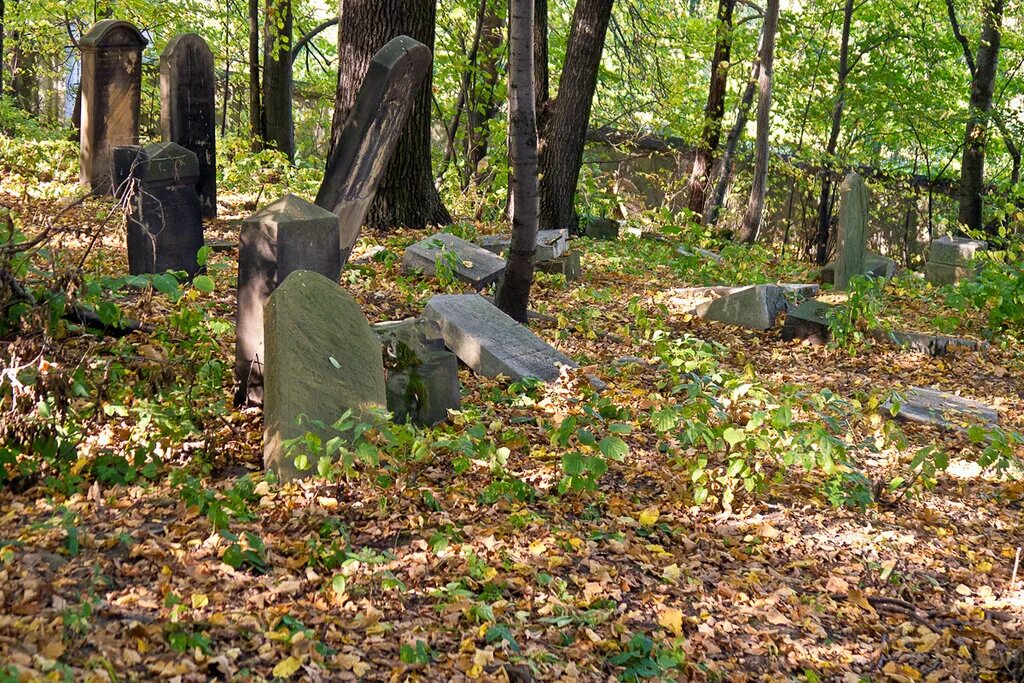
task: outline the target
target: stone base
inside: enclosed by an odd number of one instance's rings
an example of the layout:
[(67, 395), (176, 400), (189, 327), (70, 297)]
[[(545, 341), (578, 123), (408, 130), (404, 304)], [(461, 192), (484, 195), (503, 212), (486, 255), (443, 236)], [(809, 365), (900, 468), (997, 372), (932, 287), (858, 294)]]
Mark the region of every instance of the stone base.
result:
[(582, 270), (580, 252), (576, 251), (570, 251), (557, 258), (548, 260), (540, 261), (535, 264), (535, 268), (540, 272), (551, 274), (562, 274), (568, 282), (579, 280), (582, 276)]
[(933, 284), (939, 285), (954, 284), (962, 280), (973, 280), (976, 274), (973, 268), (966, 267), (933, 262), (926, 262), (926, 279)]

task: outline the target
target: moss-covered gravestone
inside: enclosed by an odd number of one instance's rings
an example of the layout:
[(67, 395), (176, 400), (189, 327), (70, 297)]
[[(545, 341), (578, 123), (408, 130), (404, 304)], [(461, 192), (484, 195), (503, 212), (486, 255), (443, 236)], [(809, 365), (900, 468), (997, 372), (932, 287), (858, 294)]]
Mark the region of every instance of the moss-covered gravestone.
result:
[[(282, 480), (307, 476), (316, 470), (299, 470), (293, 454), (288, 452), (285, 442), (310, 432), (318, 433), (324, 443), (337, 434), (300, 423), (300, 416), (329, 425), (333, 424), (349, 409), (358, 417), (373, 409), (385, 410), (386, 404), (385, 380), (380, 343), (355, 299), (336, 283), (315, 272), (300, 270), (292, 273), (269, 295), (264, 314), (264, 333), (266, 360), (264, 375), (264, 464)], [(309, 458), (309, 467), (316, 468), (316, 457)]]
[(867, 188), (862, 178), (856, 173), (849, 173), (840, 188), (839, 231), (838, 235), (839, 239), (835, 267), (835, 278), (834, 285), (836, 290), (845, 290), (853, 276), (864, 274), (867, 240), (868, 202)]
[(431, 426), (447, 419), (449, 409), (458, 410), (460, 406), (460, 393), (457, 356), (446, 348), (440, 329), (436, 322), (423, 319), (410, 319), (383, 323), (372, 326), (382, 342), (386, 379), (388, 409), (393, 415), (396, 423), (409, 421), (420, 426)]

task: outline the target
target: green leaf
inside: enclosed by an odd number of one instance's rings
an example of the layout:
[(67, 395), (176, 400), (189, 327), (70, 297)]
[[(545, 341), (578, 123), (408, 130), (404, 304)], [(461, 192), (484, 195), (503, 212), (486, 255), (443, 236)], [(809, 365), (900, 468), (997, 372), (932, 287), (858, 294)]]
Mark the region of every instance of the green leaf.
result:
[(599, 442), (599, 449), (604, 456), (615, 461), (622, 461), (629, 455), (630, 449), (622, 438), (615, 436), (607, 436)]
[(745, 430), (741, 428), (729, 427), (724, 430), (722, 437), (731, 446), (735, 446), (745, 440), (746, 436)]
[(206, 275), (197, 275), (193, 280), (193, 287), (199, 291), (205, 293), (212, 293), (215, 289), (215, 284), (212, 278)]

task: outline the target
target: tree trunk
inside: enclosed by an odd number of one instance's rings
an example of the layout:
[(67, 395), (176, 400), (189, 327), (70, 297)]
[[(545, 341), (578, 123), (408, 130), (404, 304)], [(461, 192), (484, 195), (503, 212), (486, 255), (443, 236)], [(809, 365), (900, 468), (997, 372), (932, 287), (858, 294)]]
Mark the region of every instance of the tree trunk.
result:
[(440, 184), (444, 174), (455, 154), (456, 140), (463, 112), (469, 102), (470, 90), (474, 74), (477, 70), (477, 64), (483, 33), (485, 29), (488, 0), (480, 0), (472, 45), (469, 51), (467, 68), (463, 73), (459, 92), (451, 122), (446, 128), (447, 137), (444, 156), (434, 184)]
[(248, 0), (249, 42), (248, 50), (249, 64), (249, 111), (251, 146), (252, 151), (259, 151), (262, 147), (263, 133), (261, 103), (260, 58), (259, 0)]
[(716, 41), (711, 64), (711, 75), (702, 131), (697, 147), (687, 189), (689, 195), (688, 206), (693, 213), (700, 214), (705, 206), (713, 157), (719, 146), (727, 87), (733, 28), (732, 18), (736, 0), (719, 0), (716, 24)]
[(511, 174), (510, 182), (513, 197), (512, 222), (512, 236), (507, 268), (495, 298), (496, 306), (521, 323), (527, 323), (529, 297), (533, 276), (539, 214), (537, 134), (534, 91), (533, 0), (510, 0), (509, 36), (510, 59), (509, 70), (509, 159)]
[(294, 158), (294, 137), (292, 111), (292, 69), (291, 50), (292, 28), (292, 0), (267, 0), (266, 40), (264, 45), (263, 116), (265, 140), (267, 144), (287, 155), (290, 161)]
[(818, 207), (818, 228), (816, 236), (816, 251), (815, 260), (818, 265), (824, 265), (827, 259), (831, 220), (832, 194), (830, 166), (837, 147), (845, 101), (846, 82), (849, 71), (848, 65), (850, 32), (854, 6), (853, 0), (845, 0), (844, 18), (841, 41), (836, 101), (832, 112), (832, 124), (821, 175), (821, 190)]
[(761, 227), (763, 215), (769, 163), (769, 134), (775, 40), (779, 22), (780, 0), (767, 0), (759, 80), (757, 131), (755, 145), (755, 162), (751, 192), (746, 215), (738, 236), (739, 241), (750, 243), (755, 242)]
[(3, 67), (4, 51), (5, 25), (5, 0), (0, 0), (0, 97), (2, 97), (4, 91), (3, 82), (3, 77), (4, 71)]
[(481, 60), (480, 67), (474, 77), (467, 110), (466, 139), (467, 171), (463, 177), (463, 189), (467, 188), (471, 177), (479, 185), (489, 173), (480, 166), (487, 155), (488, 141), (488, 124), (497, 113), (498, 103), (495, 94), (498, 78), (498, 63), (502, 41), (504, 22), (500, 15), (494, 8), (495, 0), (488, 0), (481, 40)]
[[(336, 145), (374, 54), (390, 40), (401, 35), (407, 35), (434, 49), (435, 0), (343, 0), (340, 11), (339, 36), (339, 78), (332, 125), (331, 154)], [(418, 92), (410, 94), (416, 99), (412, 112), (367, 214), (366, 225), (375, 229), (385, 229), (397, 226), (419, 228), (450, 223), (451, 217), (441, 201), (435, 186), (431, 167), (430, 124), (432, 78), (427, 78)]]
[(1003, 0), (991, 0), (991, 4), (986, 8), (977, 55), (975, 72), (972, 79), (969, 110), (969, 118), (966, 128), (961, 173), (959, 212), (958, 222), (969, 230), (981, 230), (983, 226), (983, 206), (985, 151), (988, 135), (988, 124), (991, 112), (1001, 37), (1001, 26), (1004, 4)]
[(574, 202), (582, 160), (585, 140), (604, 42), (612, 10), (613, 0), (577, 0), (567, 45), (565, 61), (559, 80), (559, 88), (556, 97), (547, 103), (541, 121), (541, 132), (539, 148), (540, 188), (540, 225), (542, 229), (555, 229), (566, 228), (575, 231), (578, 225)]
[(549, 79), (548, 15), (548, 0), (535, 0), (533, 12), (534, 20), (533, 28), (534, 56), (533, 70), (534, 76), (535, 112), (538, 119), (543, 115), (545, 105), (550, 98)]

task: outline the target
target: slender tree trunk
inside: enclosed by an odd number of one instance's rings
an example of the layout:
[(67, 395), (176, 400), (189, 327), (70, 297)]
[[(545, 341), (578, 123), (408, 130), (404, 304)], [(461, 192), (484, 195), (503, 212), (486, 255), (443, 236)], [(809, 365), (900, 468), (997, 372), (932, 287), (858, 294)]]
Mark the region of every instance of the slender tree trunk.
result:
[(473, 75), (477, 69), (477, 62), (483, 33), (485, 29), (485, 22), (488, 0), (481, 0), (478, 10), (475, 30), (471, 47), (468, 54), (468, 63), (461, 80), (460, 90), (451, 122), (446, 128), (447, 139), (444, 156), (434, 184), (439, 184), (455, 153), (456, 140), (463, 112), (467, 105)]
[(4, 90), (3, 78), (4, 72), (3, 66), (4, 54), (5, 22), (5, 0), (0, 0), (0, 97), (2, 97)]
[[(436, 0), (343, 0), (341, 4), (339, 30), (339, 79), (332, 125), (331, 154), (335, 146), (367, 72), (370, 61), (378, 49), (397, 36), (407, 35), (434, 49)], [(451, 219), (437, 192), (431, 167), (430, 124), (432, 78), (426, 78), (421, 88), (415, 93), (416, 103), (388, 166), (366, 218), (366, 225), (375, 229), (386, 229), (398, 226), (419, 228), (450, 223)]]
[(983, 207), (985, 150), (988, 137), (988, 125), (991, 111), (1001, 38), (1001, 27), (1004, 5), (1004, 0), (991, 0), (985, 11), (976, 61), (976, 68), (972, 79), (968, 122), (966, 128), (962, 161), (958, 220), (961, 225), (971, 230), (983, 230)]
[(510, 58), (509, 73), (509, 151), (513, 200), (512, 221), (512, 237), (508, 263), (505, 274), (496, 294), (495, 303), (500, 309), (521, 323), (527, 323), (529, 297), (533, 276), (539, 213), (537, 134), (534, 91), (533, 0), (510, 0), (509, 35)]
[(287, 155), (290, 161), (294, 158), (294, 136), (292, 110), (292, 71), (291, 48), (293, 18), (291, 0), (267, 0), (266, 38), (264, 49), (263, 113), (265, 140), (267, 144)]
[(825, 159), (821, 173), (821, 190), (818, 207), (818, 227), (816, 237), (816, 251), (815, 260), (818, 265), (824, 265), (827, 259), (831, 220), (832, 194), (831, 163), (837, 147), (845, 101), (846, 83), (849, 71), (848, 65), (850, 32), (854, 7), (854, 0), (846, 0), (840, 50), (840, 57), (836, 98), (833, 109), (831, 130), (826, 150)]
[(702, 131), (695, 154), (693, 167), (688, 182), (688, 206), (693, 213), (698, 214), (704, 210), (712, 165), (713, 157), (719, 146), (727, 87), (733, 28), (732, 18), (736, 0), (719, 0), (716, 24), (716, 40), (711, 65), (711, 75)]
[(776, 33), (778, 29), (780, 6), (780, 0), (767, 0), (759, 80), (757, 131), (755, 145), (755, 164), (751, 192), (747, 211), (737, 240), (749, 243), (756, 241), (763, 219), (769, 160), (770, 109), (772, 96), (772, 83)]
[(533, 67), (534, 79), (535, 107), (539, 125), (545, 106), (550, 98), (549, 77), (548, 11), (548, 0), (535, 0), (533, 12), (534, 18), (533, 30), (534, 54), (534, 62)]
[(541, 134), (539, 147), (540, 187), (540, 225), (542, 229), (578, 228), (578, 218), (574, 204), (582, 160), (585, 140), (604, 42), (611, 15), (613, 0), (577, 0), (567, 45), (564, 67), (560, 76), (557, 96), (547, 103), (541, 121)]
[(260, 61), (260, 53), (259, 0), (248, 0), (248, 31), (249, 87), (249, 113), (251, 144), (252, 151), (259, 151), (262, 147), (262, 141), (264, 137), (262, 121), (261, 94)]
[(463, 178), (463, 189), (467, 188), (472, 177), (478, 185), (482, 183), (489, 173), (480, 166), (487, 155), (488, 141), (488, 124), (497, 113), (498, 103), (495, 94), (499, 72), (498, 63), (503, 37), (504, 21), (492, 5), (497, 0), (489, 0), (481, 39), (481, 65), (474, 77), (467, 112), (467, 134), (466, 138), (467, 150), (467, 171)]

